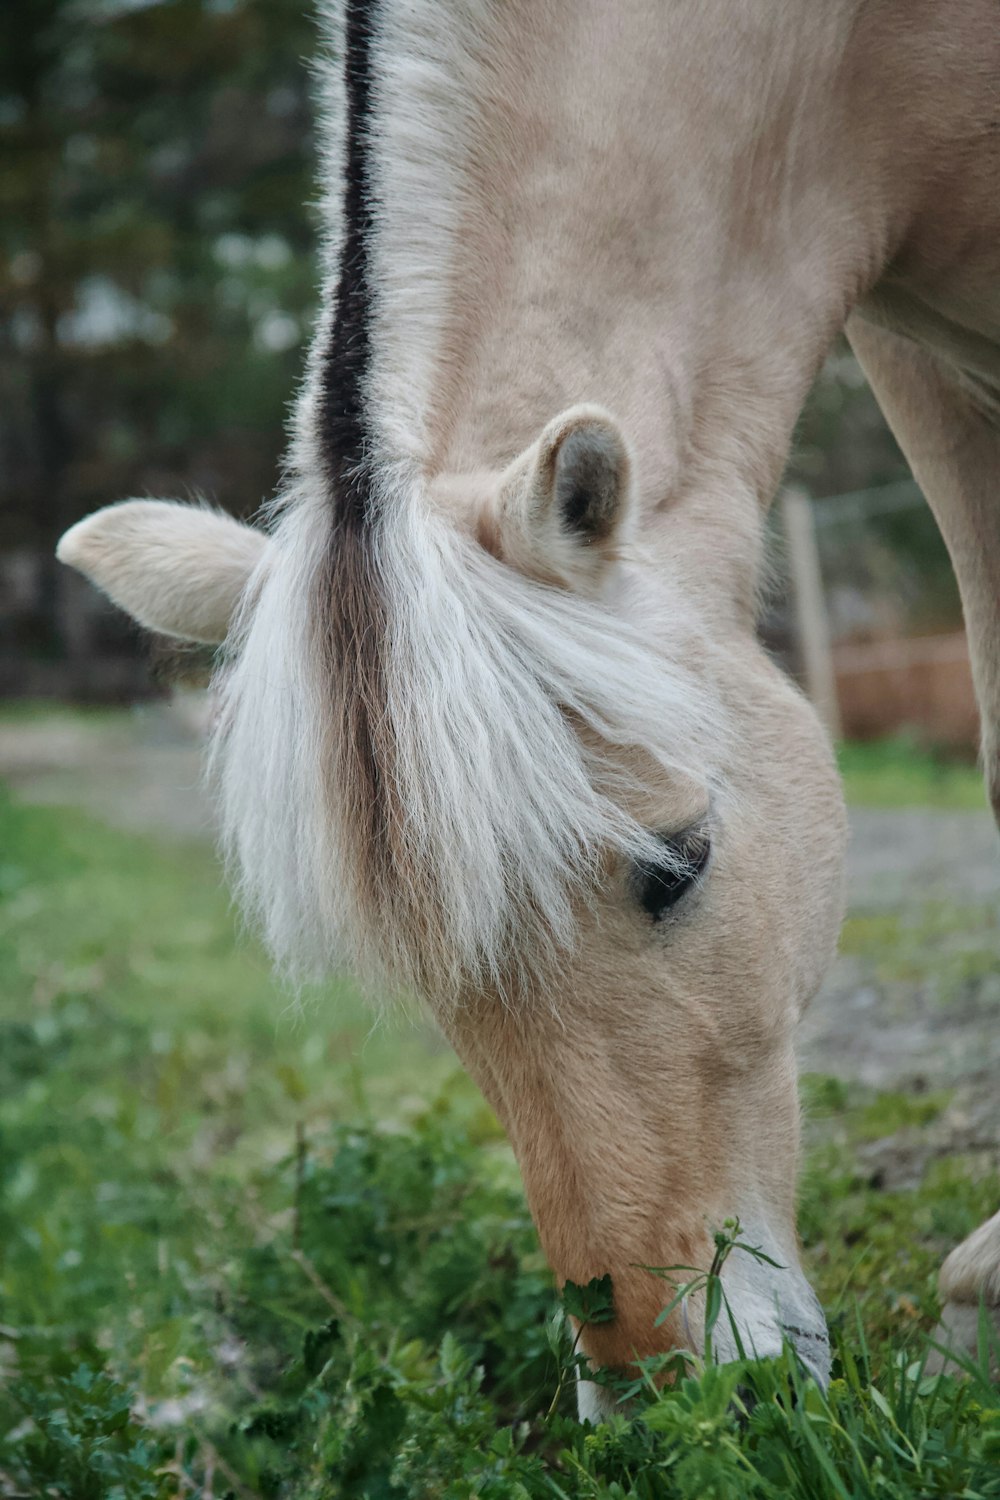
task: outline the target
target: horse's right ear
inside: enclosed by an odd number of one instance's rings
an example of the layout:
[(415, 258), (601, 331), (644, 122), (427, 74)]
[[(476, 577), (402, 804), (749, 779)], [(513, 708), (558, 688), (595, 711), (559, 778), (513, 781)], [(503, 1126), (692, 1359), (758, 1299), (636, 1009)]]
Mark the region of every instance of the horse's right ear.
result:
[(223, 642), (248, 581), (273, 544), (265, 534), (219, 511), (172, 502), (131, 500), (103, 508), (73, 526), (58, 542), (57, 557), (81, 572), (143, 626), (151, 630), (191, 641), (214, 643)]
[(598, 406), (580, 405), (565, 412), (546, 426), (538, 440), (507, 469), (501, 478), (495, 514), (495, 549), (505, 561), (533, 576), (587, 593), (598, 593), (608, 571), (619, 556), (633, 511), (632, 466), (624, 435), (614, 417)]

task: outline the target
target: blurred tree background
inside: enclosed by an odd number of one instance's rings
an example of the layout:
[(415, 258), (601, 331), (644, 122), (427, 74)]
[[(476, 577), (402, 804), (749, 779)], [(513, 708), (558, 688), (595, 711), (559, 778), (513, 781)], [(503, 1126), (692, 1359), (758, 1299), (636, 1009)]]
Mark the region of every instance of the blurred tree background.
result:
[[(135, 494), (204, 495), (236, 512), (251, 513), (277, 482), (287, 406), (298, 380), (315, 296), (313, 142), (308, 59), (318, 50), (315, 26), (302, 0), (6, 0), (0, 21), (0, 548), (7, 565), (2, 645), (6, 652), (57, 658), (80, 644), (66, 637), (85, 624), (62, 596), (73, 583), (51, 558), (53, 542), (68, 524), (102, 503)], [(84, 634), (94, 643), (129, 654), (127, 627), (110, 613)]]
[[(64, 527), (100, 504), (131, 495), (204, 496), (238, 513), (249, 514), (274, 490), (279, 472), (287, 407), (299, 381), (315, 298), (316, 192), (310, 69), (319, 39), (308, 0), (4, 0), (0, 22), (0, 695), (66, 691), (78, 696), (126, 696), (148, 688), (143, 649), (129, 626), (54, 562), (51, 548)], [(908, 473), (849, 354), (841, 348), (829, 360), (802, 422), (791, 476), (817, 496), (897, 480)], [(901, 546), (942, 556), (931, 524), (907, 517)]]

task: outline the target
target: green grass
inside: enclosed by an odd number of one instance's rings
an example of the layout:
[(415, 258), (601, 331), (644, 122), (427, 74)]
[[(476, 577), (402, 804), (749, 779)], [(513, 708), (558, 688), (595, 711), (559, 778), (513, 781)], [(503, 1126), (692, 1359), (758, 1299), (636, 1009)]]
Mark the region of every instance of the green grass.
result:
[(872, 1165), (866, 1147), (897, 1138), (902, 1146), (941, 1115), (950, 1100), (946, 1090), (915, 1094), (873, 1090), (820, 1075), (806, 1075), (802, 1082), (809, 1145), (799, 1191), (799, 1225), (806, 1269), (833, 1324), (861, 1317), (874, 1370), (881, 1374), (902, 1350), (908, 1359), (918, 1359), (938, 1315), (936, 1280), (941, 1261), (951, 1248), (993, 1213), (1000, 1198), (1000, 1179), (973, 1156), (954, 1154), (929, 1161), (916, 1188), (889, 1190), (882, 1184), (880, 1168)]
[(837, 757), (849, 805), (889, 808), (929, 807), (950, 810), (986, 810), (987, 803), (982, 774), (974, 764), (941, 755), (904, 736), (867, 743), (843, 743), (838, 748)]
[(635, 1413), (594, 1431), (573, 1420), (572, 1351), (505, 1142), (478, 1094), (432, 1037), (401, 1024), (372, 1031), (370, 1017), (349, 986), (292, 1004), (277, 996), (260, 953), (240, 940), (211, 854), (116, 834), (72, 811), (24, 807), (0, 797), (0, 1494), (162, 1500), (181, 1493), (293, 1499), (606, 1500), (731, 1497), (1000, 1496), (1000, 1396), (980, 1377), (927, 1379), (918, 1366), (935, 1315), (934, 1278), (942, 1253), (995, 1207), (1000, 1182), (960, 1158), (933, 1163), (914, 1192), (884, 1192), (866, 1165), (865, 1145), (890, 1133), (924, 1128), (948, 1103), (945, 1095), (878, 1095), (821, 1078), (806, 1080), (810, 1143), (800, 1210), (807, 1266), (829, 1311), (838, 1352), (830, 1395), (803, 1386), (793, 1359), (699, 1370), (635, 1398)]
[(134, 708), (111, 708), (95, 705), (75, 705), (36, 699), (5, 699), (0, 704), (0, 727), (8, 724), (15, 726), (54, 723), (71, 723), (76, 727), (110, 727), (127, 722), (134, 717)]
[(981, 1001), (991, 1000), (1000, 1005), (1000, 915), (994, 905), (958, 905), (938, 901), (922, 903), (900, 911), (851, 913), (845, 921), (840, 938), (840, 952), (863, 960), (879, 983), (905, 990), (920, 985), (940, 1006), (952, 1005), (973, 989)]

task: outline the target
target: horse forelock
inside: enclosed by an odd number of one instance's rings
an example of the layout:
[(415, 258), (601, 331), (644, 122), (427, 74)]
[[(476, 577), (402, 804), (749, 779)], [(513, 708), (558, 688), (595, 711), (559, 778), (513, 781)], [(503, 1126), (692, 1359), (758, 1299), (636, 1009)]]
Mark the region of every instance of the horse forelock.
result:
[(626, 810), (646, 771), (704, 775), (708, 745), (718, 732), (718, 716), (688, 672), (650, 649), (623, 620), (591, 601), (535, 583), (498, 562), (415, 495), (395, 498), (396, 517), (363, 533), (332, 527), (326, 497), (301, 489), (277, 529), (274, 565), (237, 636), (236, 655), (223, 676), (215, 755), (223, 834), (245, 905), (259, 921), (279, 965), (298, 974), (347, 965), (384, 990), (417, 990), (439, 1006), (453, 1004), (469, 986), (522, 994), (573, 944), (580, 902), (589, 900), (616, 857), (653, 860), (661, 850), (654, 834)]

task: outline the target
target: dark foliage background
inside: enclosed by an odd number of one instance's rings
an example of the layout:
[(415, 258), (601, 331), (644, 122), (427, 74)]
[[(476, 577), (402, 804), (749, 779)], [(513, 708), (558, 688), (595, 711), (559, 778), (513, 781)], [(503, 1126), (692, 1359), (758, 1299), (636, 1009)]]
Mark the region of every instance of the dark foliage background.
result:
[(301, 0), (174, 0), (157, 4), (104, 0), (7, 0), (0, 22), (0, 553), (37, 554), (41, 578), (31, 580), (35, 607), (16, 621), (21, 646), (53, 654), (66, 649), (62, 571), (50, 560), (53, 542), (67, 525), (96, 506), (131, 494), (206, 495), (236, 512), (252, 512), (276, 483), (287, 403), (297, 383), (314, 297), (313, 143), (307, 59), (316, 52), (316, 29)]

